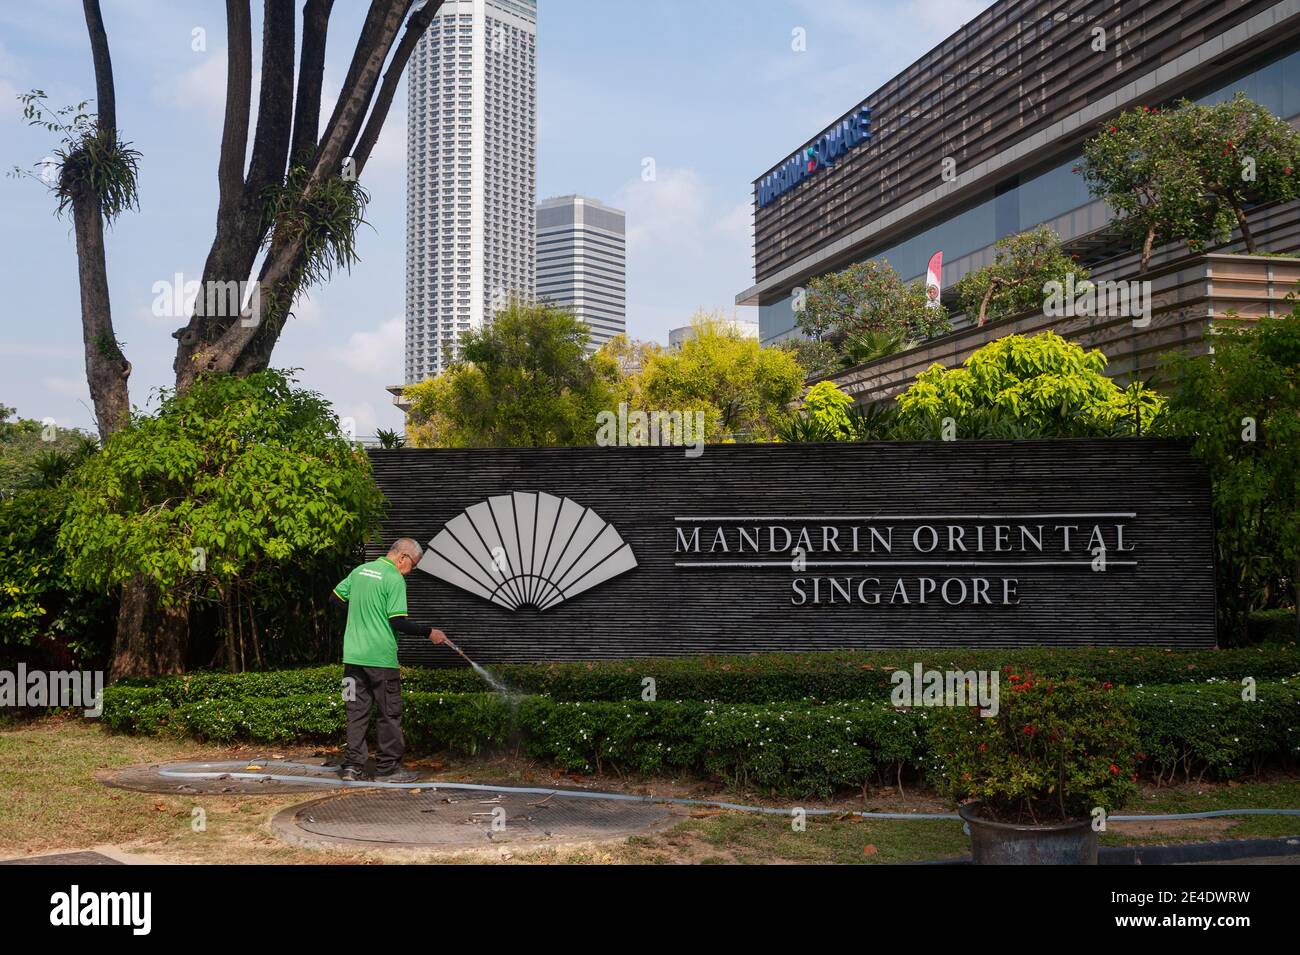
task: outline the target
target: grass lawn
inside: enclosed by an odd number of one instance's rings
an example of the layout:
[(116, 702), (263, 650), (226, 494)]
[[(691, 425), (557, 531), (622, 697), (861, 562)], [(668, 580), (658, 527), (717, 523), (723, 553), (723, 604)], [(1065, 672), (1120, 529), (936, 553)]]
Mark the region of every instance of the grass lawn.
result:
[[(95, 773), (128, 765), (180, 759), (219, 760), (271, 755), (266, 747), (200, 745), (196, 742), (114, 735), (90, 721), (60, 717), (0, 729), (0, 859), (107, 844), (152, 860), (197, 863), (371, 863), (379, 861), (483, 861), (484, 855), (342, 848), (325, 851), (291, 847), (272, 835), (268, 822), (280, 809), (312, 799), (311, 793), (258, 796), (150, 794), (110, 788), (98, 781)], [(596, 846), (510, 850), (510, 862), (627, 863), (886, 863), (952, 857), (968, 853), (969, 843), (956, 820), (866, 820), (856, 817), (808, 817), (806, 832), (793, 832), (789, 818), (708, 810), (682, 811), (682, 823), (665, 832)], [(695, 780), (634, 780), (565, 777), (529, 761), (508, 757), (411, 762), (448, 780), (526, 785), (582, 786), (613, 791), (648, 792), (718, 798), (777, 806), (791, 805), (761, 795), (728, 793)], [(1300, 808), (1300, 779), (1285, 778), (1239, 784), (1195, 784), (1159, 789), (1144, 787), (1141, 799), (1124, 813), (1186, 812), (1228, 806)], [(1172, 823), (1113, 824), (1102, 844), (1159, 843), (1300, 834), (1297, 817), (1248, 817)], [(935, 811), (944, 808), (931, 794), (881, 791), (865, 808), (892, 811)], [(864, 808), (860, 799), (848, 798), (829, 804), (807, 801), (805, 807)], [(193, 832), (191, 811), (197, 806), (206, 811), (206, 832)], [(286, 757), (311, 755), (312, 749), (275, 752)]]

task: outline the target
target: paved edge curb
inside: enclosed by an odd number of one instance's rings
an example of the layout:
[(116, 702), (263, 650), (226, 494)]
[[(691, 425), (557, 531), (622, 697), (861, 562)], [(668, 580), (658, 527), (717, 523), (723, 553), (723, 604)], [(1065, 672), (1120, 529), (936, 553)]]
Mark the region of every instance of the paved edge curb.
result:
[[(1300, 836), (1248, 839), (1167, 845), (1111, 846), (1099, 848), (1098, 865), (1162, 865), (1213, 862), (1230, 862), (1236, 859), (1300, 855)], [(904, 864), (937, 865), (971, 865), (972, 861), (970, 855), (956, 858), (924, 861)]]

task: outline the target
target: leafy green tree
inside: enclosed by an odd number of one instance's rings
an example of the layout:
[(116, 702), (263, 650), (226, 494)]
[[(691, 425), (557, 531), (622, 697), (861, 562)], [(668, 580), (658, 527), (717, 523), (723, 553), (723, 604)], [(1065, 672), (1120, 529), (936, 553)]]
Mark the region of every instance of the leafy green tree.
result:
[(437, 376), (404, 388), (403, 396), (409, 402), (405, 431), (407, 441), (412, 448), (443, 448), (463, 446), (461, 434), (449, 414), (454, 399), (453, 384), (456, 378), (467, 371), (467, 367), (461, 364), (454, 364)]
[(1117, 214), (1117, 223), (1141, 251), (1141, 271), (1146, 271), (1154, 244), (1183, 240), (1192, 252), (1229, 239), (1234, 225), (1240, 229), (1248, 252), (1257, 251), (1245, 210), (1254, 203), (1289, 201), (1300, 195), (1300, 135), (1285, 121), (1239, 92), (1232, 100), (1210, 106), (1182, 100), (1171, 111), (1141, 107), (1123, 113), (1085, 144), (1081, 171), (1093, 195), (1104, 198)]
[[(1212, 355), (1174, 358), (1176, 376), (1169, 402), (1169, 414), (1160, 429), (1166, 433), (1190, 437), (1196, 454), (1206, 463), (1212, 481), (1221, 631), (1229, 642), (1244, 642), (1250, 611), (1282, 605), (1288, 588), (1295, 604), (1300, 609), (1300, 307), (1298, 303), (1291, 313), (1277, 318), (1264, 318), (1252, 327), (1215, 326)], [(1300, 636), (1300, 613), (1297, 609), (1297, 631)]]
[(628, 339), (626, 335), (617, 335), (605, 343), (597, 352), (597, 360), (603, 363), (614, 380), (612, 402), (614, 406), (624, 401), (630, 409), (647, 409), (647, 403), (642, 386), (644, 382), (643, 372), (653, 359), (664, 350), (658, 342)]
[(904, 425), (935, 438), (944, 418), (954, 419), (957, 437), (976, 437), (998, 419), (1021, 423), (1034, 435), (1103, 435), (1140, 433), (1148, 430), (1165, 406), (1164, 398), (1138, 383), (1123, 389), (1103, 373), (1108, 360), (1100, 350), (1088, 350), (1049, 331), (1033, 336), (1009, 335), (981, 347), (956, 369), (934, 364), (897, 398)]
[(995, 244), (994, 261), (986, 267), (970, 272), (957, 283), (956, 293), (967, 316), (976, 315), (978, 325), (1042, 307), (1045, 284), (1054, 281), (1063, 283), (1072, 272), (1077, 286), (1088, 279), (1088, 270), (1075, 262), (1061, 250), (1059, 237), (1051, 229), (1041, 226), (1035, 229), (1003, 238)]
[(788, 414), (784, 407), (797, 398), (804, 379), (803, 369), (787, 350), (762, 347), (756, 339), (745, 337), (715, 316), (700, 315), (691, 323), (695, 334), (677, 351), (664, 351), (654, 356), (644, 370), (641, 387), (651, 407), (646, 411), (704, 412), (706, 427), (706, 442), (772, 440), (779, 424)]
[(804, 397), (802, 409), (816, 425), (819, 431), (831, 440), (848, 440), (855, 436), (849, 412), (853, 408), (854, 400), (830, 381), (823, 381), (812, 386)]
[[(45, 452), (34, 458), (17, 492), (0, 500), (0, 657), (49, 665), (82, 667), (102, 663), (110, 649), (116, 602), (112, 597), (87, 590), (74, 581), (58, 549), (58, 535), (72, 491), (66, 477), (98, 450), (93, 441), (85, 440), (70, 448)], [(21, 423), (5, 425), (5, 429), (21, 427)]]
[(1173, 114), (1175, 141), (1188, 164), (1195, 166), (1204, 189), (1213, 202), (1215, 220), (1235, 223), (1241, 232), (1248, 252), (1255, 253), (1256, 245), (1245, 211), (1252, 204), (1290, 201), (1300, 195), (1300, 134), (1287, 122), (1239, 92), (1229, 101), (1210, 106), (1183, 100)]
[(829, 341), (803, 337), (796, 337), (780, 342), (776, 347), (789, 352), (804, 371), (805, 377), (810, 378), (830, 374), (844, 367), (839, 352)]
[(412, 439), (416, 446), (468, 447), (520, 447), (594, 444), (597, 413), (609, 407), (618, 370), (611, 360), (588, 353), (589, 330), (566, 309), (514, 301), (481, 331), (468, 333), (461, 345), (461, 359), (439, 377), (408, 387), (404, 392), (411, 401)]
[[(327, 553), (356, 549), (377, 527), (383, 499), (372, 478), (367, 456), (339, 433), (337, 420), (320, 395), (295, 387), (293, 377), (271, 369), (243, 378), (226, 375), (204, 376), (182, 395), (165, 390), (156, 416), (137, 414), (77, 469), (58, 542), (70, 576), (78, 585), (106, 592), (138, 581), (152, 590), (161, 604), (185, 616), (192, 601), (214, 602), (226, 614), (227, 664), (234, 670), (243, 664), (234, 640), (237, 601), (246, 590), (283, 574), (286, 568)], [(112, 676), (183, 670), (184, 656), (172, 648), (118, 641), (111, 667)]]
[(1206, 199), (1206, 191), (1194, 163), (1189, 161), (1175, 131), (1178, 123), (1170, 112), (1142, 107), (1122, 112), (1097, 135), (1085, 143), (1082, 163), (1078, 168), (1093, 196), (1104, 199), (1116, 214), (1115, 224), (1136, 248), (1141, 249), (1140, 272), (1146, 272), (1155, 244), (1184, 240), (1192, 250), (1197, 250), (1207, 241), (1222, 236), (1230, 224)]
[(93, 437), (77, 429), (58, 428), (54, 424), (31, 419), (16, 418), (8, 420), (15, 415), (15, 409), (0, 404), (0, 498), (13, 496), (20, 489), (33, 483), (44, 485), (43, 466), (55, 466), (57, 456), (84, 453), (88, 442), (93, 446)]
[(950, 327), (943, 305), (930, 307), (924, 281), (918, 280), (907, 286), (886, 260), (868, 260), (810, 280), (796, 311), (798, 328), (813, 341), (829, 341), (836, 345), (842, 356), (855, 363), (865, 353), (873, 357), (891, 353), (888, 348), (900, 349), (912, 341), (939, 334)]

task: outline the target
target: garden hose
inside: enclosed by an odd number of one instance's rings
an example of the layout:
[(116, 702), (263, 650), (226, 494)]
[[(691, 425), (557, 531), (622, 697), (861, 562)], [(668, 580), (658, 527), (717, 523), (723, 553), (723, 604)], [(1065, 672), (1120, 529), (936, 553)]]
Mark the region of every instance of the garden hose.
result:
[[(164, 777), (203, 779), (228, 778), (316, 784), (329, 788), (440, 789), (482, 792), (612, 800), (628, 802), (653, 803), (720, 809), (771, 815), (790, 816), (790, 808), (755, 806), (716, 800), (533, 787), (523, 787), (428, 780), (408, 783), (353, 781), (312, 776), (213, 769), (218, 763), (164, 765), (159, 771)], [(1143, 815), (1109, 815), (1108, 822), (1172, 821), (1230, 816), (1266, 815), (1300, 816), (1300, 809), (1218, 809), (1199, 812)], [(957, 813), (898, 813), (809, 808), (803, 810), (807, 816), (851, 816), (870, 819), (927, 819), (959, 820)], [(280, 766), (319, 770), (324, 768), (318, 764), (284, 761)]]

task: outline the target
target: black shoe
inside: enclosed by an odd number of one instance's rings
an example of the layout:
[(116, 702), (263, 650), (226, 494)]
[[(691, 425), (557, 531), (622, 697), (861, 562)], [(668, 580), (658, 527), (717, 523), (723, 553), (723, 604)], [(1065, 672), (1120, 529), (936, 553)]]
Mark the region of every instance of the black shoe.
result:
[(340, 775), (342, 780), (347, 782), (360, 781), (364, 778), (361, 770), (355, 767), (347, 766), (342, 769)]
[(396, 769), (388, 773), (376, 773), (373, 779), (377, 782), (390, 783), (408, 783), (416, 781), (419, 777), (417, 773), (402, 769)]

